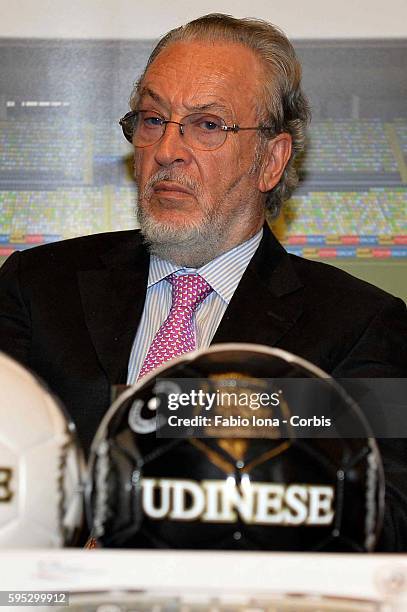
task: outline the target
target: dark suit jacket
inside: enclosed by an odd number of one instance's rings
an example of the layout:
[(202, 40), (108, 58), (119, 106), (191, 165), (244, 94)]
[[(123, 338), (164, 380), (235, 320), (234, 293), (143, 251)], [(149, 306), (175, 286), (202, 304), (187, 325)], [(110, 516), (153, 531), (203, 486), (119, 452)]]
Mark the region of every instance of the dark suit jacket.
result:
[[(111, 384), (125, 383), (130, 351), (143, 310), (148, 276), (149, 256), (137, 230), (102, 234), (54, 243), (12, 255), (0, 271), (0, 349), (12, 355), (40, 375), (63, 401), (74, 419), (82, 442), (87, 448), (109, 403)], [(407, 313), (402, 301), (333, 267), (289, 255), (266, 227), (263, 239), (241, 280), (212, 342), (250, 342), (279, 347), (297, 354), (337, 377), (407, 377)], [(407, 549), (407, 483), (407, 453), (404, 440), (392, 445), (386, 440), (384, 454), (389, 508), (395, 509), (387, 515), (386, 549), (390, 550)]]

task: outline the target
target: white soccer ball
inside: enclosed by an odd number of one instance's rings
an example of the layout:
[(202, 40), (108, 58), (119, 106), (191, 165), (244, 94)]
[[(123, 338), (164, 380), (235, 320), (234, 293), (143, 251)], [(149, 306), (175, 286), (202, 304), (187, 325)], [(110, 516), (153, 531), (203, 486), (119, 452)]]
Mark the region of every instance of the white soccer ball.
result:
[(84, 464), (83, 456), (76, 442), (74, 426), (67, 418), (57, 401), (36, 378), (10, 357), (0, 352), (0, 547), (59, 547), (70, 542), (82, 523), (83, 514), (82, 487)]

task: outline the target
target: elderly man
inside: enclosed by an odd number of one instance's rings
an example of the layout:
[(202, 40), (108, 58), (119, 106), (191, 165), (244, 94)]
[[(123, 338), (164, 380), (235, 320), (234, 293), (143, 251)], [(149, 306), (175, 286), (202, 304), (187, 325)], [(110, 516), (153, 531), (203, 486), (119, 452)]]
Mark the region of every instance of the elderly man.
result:
[[(1, 271), (0, 326), (0, 347), (36, 371), (63, 400), (76, 422), (82, 441), (87, 447), (109, 402), (111, 384), (133, 382), (173, 356), (214, 343), (235, 341), (259, 343), (284, 348), (307, 359), (337, 377), (407, 377), (407, 315), (403, 302), (332, 267), (288, 255), (265, 224), (265, 209), (275, 215), (296, 184), (293, 160), (302, 148), (309, 110), (300, 86), (300, 66), (289, 40), (274, 26), (258, 20), (239, 20), (223, 15), (207, 15), (169, 33), (158, 43), (131, 98), (131, 111), (120, 121), (125, 135), (135, 146), (135, 177), (138, 185), (140, 231), (117, 232), (70, 240), (13, 254)], [(407, 541), (396, 537), (405, 522), (402, 495), (392, 484), (405, 479), (404, 446), (386, 448), (386, 469), (396, 476), (388, 478), (387, 547), (391, 550), (407, 546)]]

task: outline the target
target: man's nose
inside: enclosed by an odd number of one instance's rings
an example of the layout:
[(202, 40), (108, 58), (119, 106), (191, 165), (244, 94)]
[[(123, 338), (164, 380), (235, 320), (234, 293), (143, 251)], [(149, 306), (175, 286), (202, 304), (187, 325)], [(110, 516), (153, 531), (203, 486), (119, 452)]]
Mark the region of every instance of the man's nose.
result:
[(190, 148), (186, 145), (184, 136), (181, 132), (181, 128), (180, 124), (173, 122), (166, 123), (164, 134), (155, 146), (155, 159), (158, 165), (163, 166), (168, 166), (174, 164), (189, 163), (191, 156)]

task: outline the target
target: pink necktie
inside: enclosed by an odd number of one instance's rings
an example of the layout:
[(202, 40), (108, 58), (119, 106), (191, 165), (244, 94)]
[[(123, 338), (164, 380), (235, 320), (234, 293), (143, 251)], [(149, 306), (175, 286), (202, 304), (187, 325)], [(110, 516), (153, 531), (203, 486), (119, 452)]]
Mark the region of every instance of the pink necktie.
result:
[(170, 274), (166, 280), (172, 284), (172, 305), (168, 316), (158, 331), (149, 349), (139, 375), (139, 379), (152, 370), (173, 358), (196, 349), (196, 338), (194, 322), (194, 313), (197, 308), (212, 291), (212, 287), (199, 274), (186, 274), (180, 275)]

